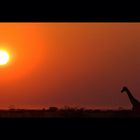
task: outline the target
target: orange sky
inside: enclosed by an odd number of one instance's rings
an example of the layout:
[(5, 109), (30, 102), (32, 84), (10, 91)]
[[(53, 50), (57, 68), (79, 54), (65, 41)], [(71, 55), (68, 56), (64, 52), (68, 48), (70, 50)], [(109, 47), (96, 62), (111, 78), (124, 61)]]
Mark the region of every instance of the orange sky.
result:
[(11, 57), (10, 62), (4, 66), (0, 66), (0, 108), (8, 108), (11, 104), (18, 108), (25, 108), (40, 107), (73, 105), (74, 106), (86, 107), (105, 108), (117, 108), (119, 107), (130, 108), (131, 106), (127, 97), (125, 94), (120, 93), (122, 86), (127, 85), (133, 91), (135, 96), (140, 100), (140, 85), (139, 87), (140, 78), (139, 74), (140, 68), (140, 56), (139, 58), (140, 50), (140, 24), (138, 23), (0, 23), (0, 49), (4, 48), (10, 53)]

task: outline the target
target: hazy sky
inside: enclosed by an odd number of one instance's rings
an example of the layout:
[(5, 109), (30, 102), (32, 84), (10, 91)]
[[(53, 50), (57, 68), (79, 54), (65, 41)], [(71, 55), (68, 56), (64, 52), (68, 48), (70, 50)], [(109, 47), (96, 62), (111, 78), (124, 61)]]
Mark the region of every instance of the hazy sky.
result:
[(83, 107), (106, 108), (131, 107), (131, 105), (126, 94), (120, 93), (121, 88), (125, 85), (128, 86), (136, 98), (140, 99), (140, 73), (140, 24), (138, 23), (0, 23), (0, 49), (3, 48), (7, 50), (11, 56), (10, 62), (4, 66), (0, 66), (0, 108), (7, 107), (14, 105), (18, 108), (25, 107), (38, 107), (59, 106), (76, 106)]

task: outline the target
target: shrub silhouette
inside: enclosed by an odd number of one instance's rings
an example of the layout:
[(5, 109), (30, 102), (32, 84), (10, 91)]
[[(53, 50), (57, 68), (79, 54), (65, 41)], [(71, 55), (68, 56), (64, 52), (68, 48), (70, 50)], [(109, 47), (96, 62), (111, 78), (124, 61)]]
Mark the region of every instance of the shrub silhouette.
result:
[(50, 112), (54, 112), (58, 111), (58, 108), (56, 107), (49, 107), (48, 111)]

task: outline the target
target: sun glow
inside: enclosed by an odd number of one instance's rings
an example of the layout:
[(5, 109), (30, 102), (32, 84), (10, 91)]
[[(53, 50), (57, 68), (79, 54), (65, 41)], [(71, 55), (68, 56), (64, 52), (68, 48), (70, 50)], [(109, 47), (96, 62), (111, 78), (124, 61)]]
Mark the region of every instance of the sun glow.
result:
[(8, 52), (4, 50), (0, 50), (0, 65), (4, 65), (8, 63), (9, 59), (9, 53)]

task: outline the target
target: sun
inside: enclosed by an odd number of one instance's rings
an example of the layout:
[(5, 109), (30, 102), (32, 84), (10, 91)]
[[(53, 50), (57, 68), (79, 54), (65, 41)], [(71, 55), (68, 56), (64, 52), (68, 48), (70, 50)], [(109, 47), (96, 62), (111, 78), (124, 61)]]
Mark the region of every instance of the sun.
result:
[(0, 50), (0, 65), (4, 65), (8, 63), (9, 61), (9, 59), (10, 57), (8, 52), (4, 50)]

